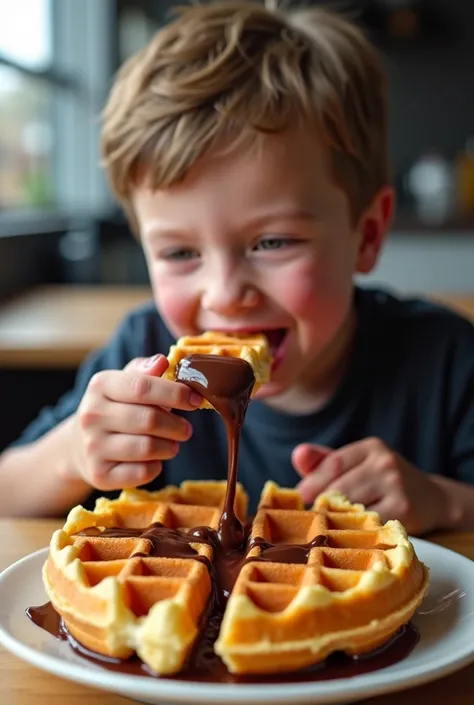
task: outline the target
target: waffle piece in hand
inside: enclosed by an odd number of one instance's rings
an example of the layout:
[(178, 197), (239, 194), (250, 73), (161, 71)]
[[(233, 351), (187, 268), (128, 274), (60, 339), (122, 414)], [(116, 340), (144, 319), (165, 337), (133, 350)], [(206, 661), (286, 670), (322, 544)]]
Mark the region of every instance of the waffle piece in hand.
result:
[(317, 663), (336, 650), (359, 654), (370, 651), (385, 642), (409, 621), (425, 594), (428, 584), (428, 570), (418, 559), (401, 523), (393, 520), (382, 526), (378, 514), (366, 510), (362, 505), (352, 504), (338, 492), (319, 495), (311, 511), (305, 511), (299, 493), (291, 490), (281, 490), (272, 483), (267, 483), (252, 528), (247, 562), (241, 570), (228, 603), (215, 649), (231, 672), (238, 673), (266, 673), (296, 670)]
[[(168, 356), (169, 366), (163, 375), (165, 379), (175, 380), (177, 367), (182, 359), (194, 354), (203, 354), (236, 357), (246, 360), (252, 367), (255, 377), (255, 382), (252, 392), (253, 397), (261, 386), (269, 381), (272, 359), (267, 339), (263, 334), (249, 335), (230, 335), (209, 331), (197, 336), (185, 336), (177, 340), (176, 344), (171, 346)], [(200, 408), (212, 409), (211, 403), (204, 399)]]
[[(207, 606), (212, 588), (209, 567), (213, 560), (213, 548), (207, 543), (193, 542), (191, 537), (183, 537), (183, 533), (199, 526), (217, 528), (224, 502), (226, 482), (184, 482), (180, 488), (168, 487), (161, 491), (124, 490), (117, 500), (99, 499), (93, 512), (77, 507), (71, 510), (64, 528), (53, 533), (48, 559), (43, 568), (43, 579), (49, 598), (74, 638), (93, 652), (113, 657), (127, 658), (135, 652), (154, 671), (161, 674), (175, 673), (181, 670), (198, 635), (203, 612)], [(236, 513), (243, 520), (247, 514), (247, 497), (239, 485), (236, 497)], [(168, 532), (160, 529), (154, 534), (154, 522), (168, 528)], [(177, 542), (181, 557), (172, 557)]]

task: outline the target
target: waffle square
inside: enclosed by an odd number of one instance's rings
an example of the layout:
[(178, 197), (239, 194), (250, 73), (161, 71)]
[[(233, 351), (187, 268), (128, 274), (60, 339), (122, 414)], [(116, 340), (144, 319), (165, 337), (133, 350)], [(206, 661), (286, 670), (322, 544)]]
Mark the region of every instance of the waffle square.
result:
[[(319, 495), (310, 511), (305, 511), (301, 497), (296, 490), (282, 490), (270, 482), (265, 486), (251, 532), (251, 538), (261, 540), (247, 554), (248, 561), (241, 570), (228, 603), (215, 649), (233, 673), (279, 672), (303, 668), (323, 660), (332, 652), (341, 650), (349, 654), (359, 654), (376, 649), (409, 620), (427, 591), (428, 571), (418, 560), (404, 528), (398, 521), (389, 521), (383, 526), (377, 513), (368, 511), (361, 505), (351, 503), (341, 494), (335, 492)], [(290, 546), (305, 547), (295, 553), (295, 562), (279, 562), (278, 550)], [(267, 554), (261, 544), (273, 546)]]
[[(168, 358), (169, 366), (162, 377), (166, 379), (175, 380), (176, 370), (182, 359), (194, 354), (203, 354), (236, 357), (246, 360), (251, 366), (254, 372), (255, 380), (252, 396), (256, 393), (261, 386), (269, 381), (272, 359), (267, 339), (263, 334), (249, 335), (231, 335), (210, 331), (197, 336), (184, 336), (177, 340), (176, 344), (170, 347)], [(200, 408), (212, 409), (211, 403), (204, 399)]]
[[(397, 520), (382, 524), (378, 515), (334, 492), (319, 495), (311, 509), (306, 511), (299, 492), (265, 483), (237, 579), (226, 606), (215, 649), (231, 672), (242, 674), (287, 672), (318, 663), (336, 649), (357, 655), (380, 646), (409, 621), (424, 596), (428, 583), (428, 570), (417, 557), (403, 526)], [(100, 498), (92, 512), (78, 506), (71, 511), (63, 528), (52, 535), (49, 555), (43, 569), (43, 580), (50, 599), (73, 636), (87, 648), (108, 656), (127, 658), (135, 652), (151, 670), (161, 675), (181, 672), (206, 622), (212, 591), (214, 549), (211, 544), (186, 539), (186, 556), (177, 558), (168, 554), (166, 542), (154, 543), (151, 534), (158, 523), (179, 538), (199, 526), (218, 527), (226, 490), (226, 482), (185, 482), (179, 487), (170, 486), (157, 492), (126, 490), (115, 500)], [(239, 484), (236, 496), (236, 513), (243, 522), (247, 517), (247, 495)]]
[[(173, 531), (185, 533), (198, 526), (217, 528), (225, 499), (226, 482), (184, 482), (179, 488), (171, 486), (159, 491), (124, 490), (115, 501), (99, 497), (93, 512), (79, 506), (72, 509), (63, 528), (52, 535), (48, 559), (43, 569), (43, 580), (52, 604), (61, 615), (71, 635), (89, 649), (103, 655), (128, 659), (134, 652), (155, 672), (164, 674), (177, 672), (182, 668), (199, 633), (200, 621), (210, 598), (212, 586), (208, 566), (213, 561), (213, 549), (204, 542), (190, 543), (189, 559), (166, 557), (166, 545), (158, 556), (149, 556), (152, 544), (147, 537), (147, 528), (157, 523)], [(247, 496), (239, 484), (236, 491), (236, 514), (244, 520), (247, 512)], [(106, 529), (116, 528), (118, 536), (101, 535)]]

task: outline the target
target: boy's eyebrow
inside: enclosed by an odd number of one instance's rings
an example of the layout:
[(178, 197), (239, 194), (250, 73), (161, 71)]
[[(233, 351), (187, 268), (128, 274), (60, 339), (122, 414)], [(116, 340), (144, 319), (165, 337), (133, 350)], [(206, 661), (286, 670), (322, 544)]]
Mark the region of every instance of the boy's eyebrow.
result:
[[(282, 220), (295, 220), (314, 221), (316, 214), (310, 210), (295, 208), (290, 208), (281, 211), (271, 212), (254, 217), (243, 223), (241, 229), (246, 229), (273, 221)], [(145, 229), (144, 235), (153, 238), (159, 237), (172, 239), (181, 237), (184, 238), (189, 234), (183, 229), (173, 228), (172, 226), (164, 225), (162, 226), (157, 224)]]
[(313, 221), (316, 217), (314, 212), (309, 210), (297, 208), (288, 208), (280, 211), (271, 212), (252, 218), (246, 223), (246, 227), (265, 223), (278, 220), (298, 220)]
[[(306, 209), (296, 208), (288, 208), (283, 210), (259, 215), (241, 224), (239, 230), (247, 230), (264, 225), (273, 221), (292, 220), (297, 220), (310, 222), (315, 220), (316, 216), (315, 212)], [(154, 224), (144, 230), (143, 235), (148, 238), (153, 239), (157, 238), (174, 240), (179, 239), (185, 239), (189, 237), (189, 233), (183, 228), (175, 228), (167, 224), (160, 225)]]
[(181, 229), (176, 229), (170, 226), (164, 226), (155, 225), (144, 229), (143, 235), (152, 239), (158, 238), (169, 239), (184, 238), (187, 234)]

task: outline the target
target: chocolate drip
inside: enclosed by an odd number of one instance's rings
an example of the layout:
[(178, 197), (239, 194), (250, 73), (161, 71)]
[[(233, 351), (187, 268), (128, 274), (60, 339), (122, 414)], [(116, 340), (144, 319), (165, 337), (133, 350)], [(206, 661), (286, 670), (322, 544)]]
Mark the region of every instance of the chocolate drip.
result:
[[(204, 563), (211, 573), (213, 579), (214, 593), (213, 597), (223, 609), (243, 565), (248, 562), (257, 561), (297, 564), (305, 564), (313, 547), (328, 546), (327, 536), (319, 535), (306, 544), (274, 544), (261, 537), (244, 538), (244, 546), (239, 550), (229, 551), (223, 547), (218, 532), (209, 527), (196, 527), (188, 532), (168, 528), (156, 522), (144, 529), (129, 529), (121, 527), (106, 528), (102, 532), (94, 527), (83, 530), (76, 535), (83, 536), (99, 536), (105, 538), (130, 538), (145, 539), (150, 542), (150, 551), (133, 553), (132, 557), (163, 557), (198, 560)], [(212, 563), (191, 545), (201, 543), (209, 545), (213, 550), (213, 559)], [(255, 547), (262, 549), (258, 557), (248, 557), (248, 553)]]
[(203, 532), (200, 537), (174, 529), (166, 527), (157, 522), (144, 529), (135, 529), (120, 527), (110, 527), (101, 531), (94, 528), (81, 531), (76, 535), (85, 536), (98, 536), (106, 538), (135, 538), (148, 540), (150, 547), (149, 552), (135, 552), (132, 557), (161, 557), (193, 559), (206, 563), (210, 569), (210, 562), (205, 556), (201, 556), (191, 544), (202, 543), (213, 544), (208, 535), (212, 530), (206, 529), (207, 535)]
[(207, 355), (193, 354), (179, 362), (175, 379), (185, 384), (203, 396), (223, 418), (226, 426), (228, 445), (228, 480), (223, 512), (220, 520), (218, 532), (219, 540), (224, 548), (230, 550), (241, 547), (244, 540), (244, 529), (234, 510), (236, 489), (238, 458), (241, 430), (255, 380), (255, 375), (249, 363), (242, 359), (228, 356)]
[[(204, 563), (211, 573), (213, 588), (212, 602), (216, 601), (223, 609), (236, 580), (244, 559), (243, 549), (230, 551), (223, 548), (217, 531), (209, 527), (203, 526), (194, 528), (189, 531), (168, 528), (159, 523), (154, 523), (144, 529), (130, 529), (122, 527), (114, 527), (106, 528), (102, 531), (94, 527), (78, 532), (77, 536), (90, 536), (106, 538), (127, 538), (146, 539), (150, 544), (149, 552), (137, 552), (132, 554), (131, 558), (166, 558), (193, 559)], [(213, 552), (213, 558), (212, 563), (206, 556), (201, 555), (191, 544), (205, 544), (211, 547)], [(246, 543), (246, 535), (243, 542)]]
[(63, 640), (68, 640), (68, 633), (61, 617), (56, 611), (50, 601), (45, 604), (40, 606), (31, 606), (26, 609), (26, 614), (32, 622), (57, 638)]
[(251, 537), (248, 543), (248, 553), (255, 547), (259, 547), (261, 550), (259, 556), (254, 558), (247, 558), (246, 561), (264, 561), (280, 563), (303, 564), (307, 563), (310, 551), (314, 548), (328, 545), (327, 537), (323, 535), (318, 535), (313, 540), (306, 544), (301, 545), (291, 544), (281, 544), (275, 545), (267, 541), (261, 537)]
[[(370, 653), (358, 657), (354, 657), (338, 652), (331, 655), (323, 662), (295, 672), (256, 676), (237, 676), (230, 673), (214, 651), (213, 646), (218, 634), (223, 612), (215, 606), (213, 610), (208, 614), (198, 642), (185, 669), (181, 673), (168, 677), (173, 680), (197, 682), (230, 683), (280, 683), (311, 682), (352, 677), (386, 668), (407, 657), (419, 641), (419, 633), (412, 624), (407, 624), (383, 646)], [(72, 649), (81, 657), (114, 672), (168, 679), (164, 676), (157, 676), (137, 657), (125, 660), (104, 656), (91, 651), (83, 646), (70, 634), (49, 601), (43, 606), (28, 608), (27, 613), (31, 620), (57, 638), (67, 640)]]

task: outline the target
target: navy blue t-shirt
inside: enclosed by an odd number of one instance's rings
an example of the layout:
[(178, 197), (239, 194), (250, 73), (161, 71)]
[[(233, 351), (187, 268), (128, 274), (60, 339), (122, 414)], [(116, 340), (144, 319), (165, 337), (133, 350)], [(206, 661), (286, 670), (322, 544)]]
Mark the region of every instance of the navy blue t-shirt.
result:
[[(474, 325), (451, 311), (419, 299), (400, 299), (385, 291), (355, 288), (355, 299), (359, 314), (359, 323), (350, 364), (340, 386), (330, 399), (318, 412), (297, 416), (277, 411), (258, 401), (250, 403), (242, 434), (238, 477), (250, 494), (250, 508), (254, 509), (264, 482), (270, 478), (282, 486), (294, 486), (299, 479), (291, 464), (291, 451), (302, 442), (316, 443), (335, 448), (368, 437), (378, 437), (424, 472), (443, 475), (474, 484)], [(90, 356), (80, 368), (74, 388), (61, 399), (55, 408), (45, 408), (13, 445), (25, 444), (40, 437), (76, 410), (91, 377), (102, 369), (122, 369), (132, 358), (167, 352), (173, 340), (151, 302), (130, 313), (107, 345)], [(192, 422), (195, 432), (189, 442), (183, 443), (176, 458), (165, 462), (163, 472), (148, 488), (158, 488), (166, 484), (177, 484), (186, 479), (225, 479), (227, 471), (227, 452), (225, 432), (221, 418), (213, 411), (201, 410), (182, 414)], [(92, 493), (87, 506), (91, 506), (97, 495), (108, 494), (101, 491)]]

